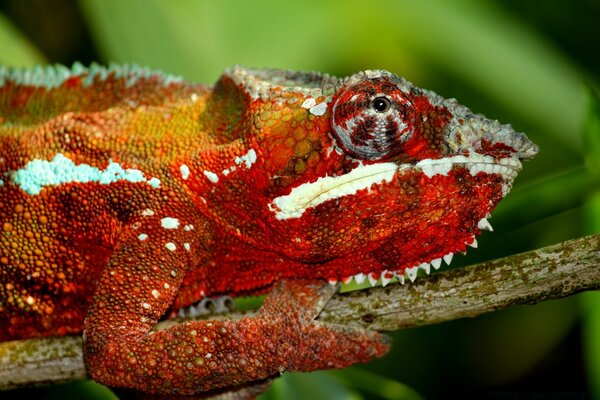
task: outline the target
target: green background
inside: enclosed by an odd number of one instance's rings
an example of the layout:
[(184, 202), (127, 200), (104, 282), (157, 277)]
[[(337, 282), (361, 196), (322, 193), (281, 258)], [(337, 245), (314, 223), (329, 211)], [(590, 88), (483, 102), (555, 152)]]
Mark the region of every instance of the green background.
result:
[[(270, 0), (252, 1), (132, 0), (17, 0), (0, 2), (0, 64), (29, 67), (38, 63), (115, 62), (146, 65), (199, 82), (214, 82), (224, 68), (233, 64), (320, 71), (342, 76), (364, 69), (385, 68), (445, 97), (454, 97), (469, 107), (523, 131), (542, 148), (539, 155), (523, 169), (511, 194), (498, 207), (490, 221), (496, 231), (480, 236), (479, 249), (455, 260), (457, 266), (520, 252), (600, 231), (600, 110), (595, 94), (600, 76), (599, 28), (600, 2), (592, 1), (381, 0), (372, 2), (354, 0), (289, 2)], [(587, 293), (534, 306), (517, 307), (478, 318), (395, 332), (392, 354), (371, 364), (342, 371), (285, 375), (262, 398), (269, 399), (427, 399), (465, 397), (488, 398), (590, 398), (600, 395), (600, 293)], [(114, 398), (110, 392), (92, 381), (2, 394), (1, 398)]]

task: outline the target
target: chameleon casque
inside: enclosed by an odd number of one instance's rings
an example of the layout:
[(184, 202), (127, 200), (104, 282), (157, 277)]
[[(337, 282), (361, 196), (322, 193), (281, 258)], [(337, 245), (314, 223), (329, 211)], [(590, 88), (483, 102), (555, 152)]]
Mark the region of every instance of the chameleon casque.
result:
[[(523, 134), (468, 110), (453, 99), (444, 99), (384, 70), (364, 71), (342, 79), (323, 74), (232, 67), (212, 86), (193, 84), (165, 74), (127, 66), (85, 68), (76, 63), (71, 70), (62, 66), (24, 70), (0, 69), (0, 341), (83, 333), (85, 361), (89, 375), (103, 384), (157, 394), (210, 395), (228, 391), (241, 398), (255, 395), (251, 388), (283, 372), (343, 367), (384, 355), (390, 341), (379, 333), (317, 323), (314, 319), (336, 288), (334, 282), (414, 280), (419, 269), (428, 272), (472, 244), (481, 230), (492, 229), (486, 218), (510, 189), (524, 159), (532, 158), (539, 149)], [(151, 326), (208, 296), (257, 294), (270, 291), (258, 316), (237, 321), (188, 321), (154, 332)]]

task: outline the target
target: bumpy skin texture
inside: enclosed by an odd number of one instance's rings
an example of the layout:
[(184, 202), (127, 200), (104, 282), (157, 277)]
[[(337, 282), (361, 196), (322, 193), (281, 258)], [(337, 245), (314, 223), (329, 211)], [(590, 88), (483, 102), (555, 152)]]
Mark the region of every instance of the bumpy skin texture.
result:
[[(414, 279), (417, 269), (438, 268), (442, 257), (464, 250), (488, 224), (485, 218), (508, 191), (521, 165), (519, 159), (531, 158), (538, 150), (525, 136), (425, 90), (385, 71), (367, 71), (342, 79), (314, 73), (232, 68), (212, 87), (191, 84), (163, 74), (125, 67), (86, 69), (76, 65), (71, 71), (61, 67), (28, 71), (0, 71), (0, 340), (84, 333), (85, 359), (91, 377), (110, 386), (132, 388), (150, 393), (191, 394), (227, 388), (250, 394), (244, 385), (273, 377), (285, 370), (303, 371), (342, 367), (383, 355), (390, 344), (381, 334), (321, 325), (313, 320), (336, 288), (323, 282), (362, 280)], [(207, 296), (252, 294), (272, 290), (258, 316), (234, 322), (187, 322), (156, 333), (150, 330), (154, 323)]]

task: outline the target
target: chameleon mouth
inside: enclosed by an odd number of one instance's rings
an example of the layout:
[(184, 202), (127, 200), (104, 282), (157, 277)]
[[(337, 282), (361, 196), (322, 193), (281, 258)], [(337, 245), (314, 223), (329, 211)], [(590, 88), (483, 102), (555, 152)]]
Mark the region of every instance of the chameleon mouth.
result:
[[(426, 275), (430, 275), (432, 269), (437, 270), (441, 267), (443, 262), (449, 266), (456, 252), (466, 255), (466, 249), (463, 251), (450, 252), (441, 257), (430, 260), (413, 266), (413, 267), (395, 270), (384, 270), (380, 272), (360, 273), (342, 278), (340, 281), (345, 284), (349, 284), (353, 281), (360, 285), (366, 282), (372, 287), (377, 285), (380, 282), (383, 287), (387, 286), (394, 279), (403, 286), (407, 281), (414, 282), (418, 276), (419, 271), (423, 271)], [(479, 220), (477, 226), (480, 231), (486, 230), (491, 232), (494, 230), (488, 220), (492, 216), (488, 213), (485, 217)], [(478, 243), (474, 235), (464, 243), (469, 247), (478, 248)], [(329, 280), (329, 284), (337, 284), (338, 279), (333, 278)]]
[(496, 158), (478, 153), (472, 153), (466, 156), (459, 155), (437, 159), (426, 159), (413, 164), (399, 164), (391, 162), (368, 164), (361, 164), (349, 172), (335, 177), (331, 176), (320, 177), (314, 182), (305, 183), (292, 189), (289, 194), (276, 197), (268, 206), (278, 220), (283, 220), (299, 218), (309, 209), (313, 208), (327, 201), (356, 194), (359, 190), (369, 190), (373, 184), (380, 185), (386, 182), (391, 182), (398, 172), (409, 171), (420, 171), (430, 178), (436, 175), (446, 175), (456, 167), (466, 168), (473, 177), (480, 173), (491, 174), (497, 174), (503, 178), (503, 196), (509, 192), (513, 181), (522, 167), (521, 162), (515, 157)]
[[(342, 278), (341, 282), (345, 284), (349, 284), (353, 281), (360, 285), (366, 282), (371, 286), (376, 286), (380, 281), (384, 288), (394, 279), (401, 284), (404, 285), (406, 281), (414, 282), (416, 279), (421, 269), (426, 275), (430, 274), (432, 269), (437, 270), (441, 267), (443, 262), (449, 265), (453, 259), (455, 252), (450, 252), (442, 257), (430, 260), (429, 262), (423, 262), (412, 267), (401, 270), (384, 270), (380, 272), (360, 273)], [(488, 220), (492, 215), (489, 214), (478, 222), (477, 227), (482, 230), (494, 231)], [(470, 247), (477, 248), (478, 244), (474, 235), (465, 244)], [(329, 284), (337, 284), (338, 279), (330, 279)], [(465, 249), (461, 254), (467, 254)]]

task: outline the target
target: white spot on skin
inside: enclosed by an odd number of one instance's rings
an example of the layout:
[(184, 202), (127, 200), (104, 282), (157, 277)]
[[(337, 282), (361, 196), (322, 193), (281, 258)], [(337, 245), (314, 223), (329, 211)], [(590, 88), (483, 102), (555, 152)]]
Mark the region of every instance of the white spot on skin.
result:
[(158, 299), (159, 295), (159, 294), (158, 290), (154, 289), (155, 290), (151, 290), (153, 291), (151, 292), (154, 298)]
[(184, 227), (184, 231), (190, 231), (194, 229), (194, 226), (191, 224), (186, 225)]
[(241, 163), (245, 163), (247, 169), (248, 169), (256, 162), (257, 158), (257, 157), (256, 153), (254, 149), (250, 149), (246, 154), (239, 157), (236, 157), (234, 161), (236, 165), (240, 165)]
[(309, 109), (315, 106), (316, 105), (316, 101), (314, 98), (310, 97), (309, 97), (302, 103), (300, 107), (307, 109)]
[(1, 178), (0, 180), (0, 186), (1, 188), (4, 184), (4, 182)]
[(153, 210), (149, 209), (146, 209), (142, 211), (141, 215), (145, 217), (148, 216), (153, 216), (155, 214)]
[(190, 170), (188, 166), (184, 164), (183, 163), (180, 167), (180, 171), (182, 178), (182, 179), (186, 180), (189, 178), (190, 174)]
[(192, 103), (198, 102), (197, 101), (199, 98), (198, 94), (194, 93), (190, 96)]
[(230, 173), (230, 170), (228, 169), (224, 169), (222, 172), (223, 175), (226, 176)]
[(147, 182), (154, 188), (159, 188), (160, 186), (161, 181), (158, 178), (154, 177)]
[(145, 241), (148, 237), (148, 235), (144, 233), (143, 233), (139, 235), (138, 238), (141, 241)]
[(28, 305), (33, 305), (35, 301), (35, 299), (31, 296), (27, 296), (25, 300)]
[(176, 245), (174, 244), (175, 243), (169, 242), (165, 244), (165, 246), (168, 250), (173, 251), (177, 250), (176, 249)]
[(161, 220), (161, 226), (166, 229), (176, 229), (178, 228), (180, 223), (178, 219), (176, 218), (166, 217), (162, 219)]
[(188, 243), (184, 243), (183, 248), (184, 246), (185, 250), (189, 252), (190, 250), (190, 244)]
[(327, 109), (327, 104), (324, 102), (322, 102), (315, 106), (310, 108), (309, 111), (312, 114), (317, 116), (321, 116), (324, 115)]
[(65, 183), (82, 183), (95, 182), (106, 185), (120, 181), (125, 181), (133, 183), (141, 183), (145, 182), (156, 188), (161, 183), (157, 178), (147, 179), (142, 171), (135, 169), (124, 169), (121, 165), (110, 160), (108, 166), (104, 170), (85, 164), (76, 164), (61, 153), (57, 153), (51, 161), (37, 159), (27, 163), (24, 168), (12, 172), (11, 176), (13, 182), (30, 195), (38, 195), (44, 187), (51, 186), (56, 186)]
[(150, 307), (150, 304), (146, 303), (142, 303), (142, 307), (145, 309), (150, 309), (151, 305)]
[(206, 170), (205, 169), (204, 174), (209, 180), (210, 181), (214, 183), (217, 183), (219, 179), (217, 175), (213, 172)]

